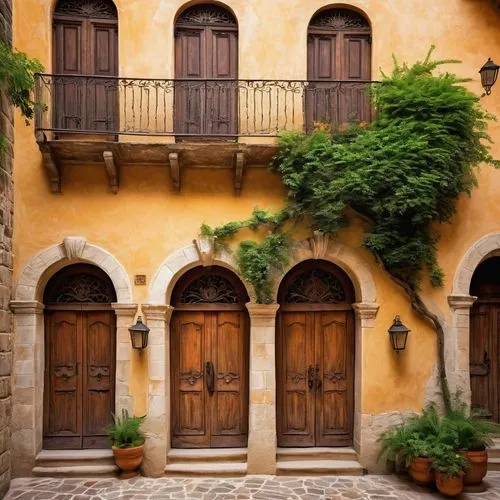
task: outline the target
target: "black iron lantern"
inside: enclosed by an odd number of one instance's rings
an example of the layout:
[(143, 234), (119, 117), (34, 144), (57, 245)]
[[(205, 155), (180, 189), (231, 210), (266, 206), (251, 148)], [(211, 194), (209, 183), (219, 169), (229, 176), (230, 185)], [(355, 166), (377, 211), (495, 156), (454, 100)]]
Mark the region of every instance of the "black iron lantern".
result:
[(388, 330), (388, 331), (393, 349), (398, 353), (404, 350), (406, 346), (408, 334), (410, 331), (401, 321), (399, 316), (396, 316), (392, 325)]
[(484, 89), (485, 89), (486, 95), (490, 95), (492, 86), (494, 85), (497, 79), (498, 74), (500, 67), (491, 60), (493, 59), (488, 58), (487, 62), (483, 65), (479, 72), (481, 76), (481, 82)]
[(150, 329), (142, 322), (142, 318), (143, 317), (139, 316), (135, 325), (128, 328), (130, 333), (132, 346), (134, 349), (141, 350), (147, 347), (148, 341), (148, 336)]

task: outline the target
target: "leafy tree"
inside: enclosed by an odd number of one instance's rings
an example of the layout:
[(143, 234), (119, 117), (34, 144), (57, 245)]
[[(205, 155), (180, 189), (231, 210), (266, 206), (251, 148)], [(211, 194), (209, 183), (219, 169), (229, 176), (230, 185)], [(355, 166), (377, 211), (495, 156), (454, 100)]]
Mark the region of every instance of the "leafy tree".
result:
[(425, 304), (419, 294), (422, 279), (427, 274), (433, 286), (442, 286), (444, 276), (438, 262), (436, 246), (439, 238), (439, 223), (450, 221), (455, 213), (457, 200), (462, 193), (469, 193), (477, 184), (475, 169), (482, 163), (500, 166), (490, 155), (488, 145), (487, 120), (494, 118), (481, 108), (478, 97), (462, 85), (466, 81), (450, 73), (433, 74), (439, 66), (457, 61), (431, 61), (432, 47), (425, 60), (410, 66), (395, 61), (391, 75), (382, 75), (382, 81), (373, 86), (371, 94), (377, 113), (375, 120), (367, 126), (353, 125), (342, 131), (317, 130), (311, 134), (287, 133), (280, 137), (280, 150), (273, 163), (274, 170), (278, 172), (288, 190), (286, 213), (293, 220), (310, 217), (312, 229), (334, 234), (350, 223), (350, 214), (354, 211), (369, 224), (364, 243), (390, 275), (409, 295), (413, 308), (432, 323), (437, 333), (440, 379), (445, 406), (450, 409), (450, 398), (444, 362), (444, 331), (439, 319)]

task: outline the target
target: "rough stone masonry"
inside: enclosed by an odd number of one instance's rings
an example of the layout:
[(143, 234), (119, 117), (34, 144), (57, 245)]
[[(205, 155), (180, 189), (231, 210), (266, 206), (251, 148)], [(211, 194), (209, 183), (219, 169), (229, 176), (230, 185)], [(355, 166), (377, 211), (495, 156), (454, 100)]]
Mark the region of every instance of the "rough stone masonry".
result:
[[(12, 108), (6, 97), (0, 91), (0, 133), (3, 137), (4, 145), (4, 151), (0, 158), (0, 499), (9, 488), (10, 476), (10, 432), (11, 410), (11, 377), (12, 359), (11, 340), (12, 324), (9, 303), (11, 295), (12, 275), (13, 185), (12, 173), (13, 157), (13, 143), (14, 137)], [(12, 0), (0, 0), (0, 38), (3, 42), (12, 43)]]

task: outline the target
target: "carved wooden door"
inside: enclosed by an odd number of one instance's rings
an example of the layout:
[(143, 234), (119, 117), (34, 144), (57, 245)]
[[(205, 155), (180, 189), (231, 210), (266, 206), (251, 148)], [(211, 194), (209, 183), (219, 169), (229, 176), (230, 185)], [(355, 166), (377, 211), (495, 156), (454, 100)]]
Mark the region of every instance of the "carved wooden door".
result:
[(237, 132), (237, 64), (238, 60), (237, 27), (234, 17), (223, 8), (213, 5), (199, 5), (186, 9), (176, 22), (175, 65), (175, 130), (177, 134), (186, 136), (195, 135), (234, 136)]
[(172, 443), (173, 447), (235, 447), (246, 446), (247, 434), (247, 358), (245, 314), (237, 311), (213, 312), (182, 311), (174, 314), (171, 331), (172, 367), (172, 414), (173, 418)]
[(354, 350), (354, 325), (351, 305), (354, 295), (351, 283), (343, 271), (330, 264), (319, 261), (311, 261), (300, 265), (286, 276), (279, 291), (280, 310), (277, 328), (277, 417), (279, 446), (346, 446), (352, 444), (353, 416)]
[(344, 9), (331, 9), (321, 12), (313, 18), (309, 26), (307, 51), (308, 57), (308, 76), (309, 84), (306, 91), (306, 126), (309, 130), (314, 127), (314, 122), (323, 122), (333, 124), (343, 124), (354, 120), (369, 121), (371, 116), (371, 108), (366, 85), (360, 82), (370, 80), (371, 66), (371, 38), (369, 23), (360, 14)]
[(93, 132), (116, 131), (118, 127), (118, 101), (117, 82), (113, 77), (118, 75), (118, 27), (116, 9), (109, 0), (93, 0), (83, 5), (77, 1), (61, 0), (54, 13), (53, 30), (54, 70), (56, 75), (53, 80), (54, 90), (54, 125), (56, 129), (72, 131), (76, 130)]
[(115, 328), (114, 313), (110, 311), (87, 311), (83, 310), (59, 310), (47, 311), (45, 317), (46, 352), (45, 365), (44, 438), (44, 448), (53, 449), (108, 448), (110, 443), (105, 430), (111, 422), (111, 413), (114, 409), (115, 341)]
[(470, 369), (472, 400), (472, 408), (479, 411), (484, 416), (498, 422), (500, 421), (500, 400), (498, 377), (499, 377), (500, 345), (499, 341), (500, 331), (500, 302), (485, 302), (479, 301), (473, 305), (471, 312), (470, 357)]

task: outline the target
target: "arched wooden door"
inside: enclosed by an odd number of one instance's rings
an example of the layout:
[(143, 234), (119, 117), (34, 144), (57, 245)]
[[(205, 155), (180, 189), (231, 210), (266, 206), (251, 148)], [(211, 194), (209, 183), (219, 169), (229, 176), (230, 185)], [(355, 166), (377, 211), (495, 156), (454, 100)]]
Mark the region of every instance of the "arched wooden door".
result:
[(484, 416), (500, 423), (500, 390), (499, 386), (500, 368), (500, 257), (493, 257), (480, 264), (476, 270), (471, 281), (470, 294), (479, 298), (473, 305), (470, 318), (470, 359), (471, 397), (472, 409)]
[(240, 281), (226, 269), (214, 266), (210, 268), (197, 268), (185, 274), (174, 290), (172, 301), (175, 308), (171, 323), (171, 384), (172, 446), (180, 448), (243, 447), (247, 445), (248, 423), (248, 353), (249, 341), (248, 328), (249, 324), (245, 306), (248, 297)]
[(309, 82), (306, 92), (306, 125), (309, 130), (313, 128), (315, 122), (323, 122), (331, 124), (341, 124), (356, 120), (367, 122), (371, 120), (371, 109), (366, 82), (371, 78), (371, 29), (367, 20), (357, 12), (343, 8), (332, 8), (318, 12), (310, 22), (308, 29), (307, 56), (307, 77)]
[(116, 338), (115, 315), (110, 304), (116, 301), (115, 291), (110, 279), (102, 270), (90, 265), (74, 265), (65, 268), (54, 275), (47, 284), (44, 295), (45, 311), (45, 376), (44, 399), (44, 427), (43, 448), (48, 449), (67, 449), (107, 448), (111, 445), (105, 429), (110, 423), (115, 404), (115, 354)]
[(345, 273), (332, 264), (320, 261), (309, 261), (299, 265), (290, 271), (284, 279), (279, 292), (280, 309), (277, 330), (277, 405), (278, 445), (284, 447), (342, 446), (352, 445), (354, 368), (354, 326), (352, 306), (354, 295), (352, 285)]
[(220, 136), (231, 137), (237, 134), (237, 89), (238, 67), (238, 28), (236, 19), (228, 10), (216, 5), (208, 4), (201, 4), (190, 7), (183, 11), (176, 21), (175, 30), (175, 133), (182, 136)]
[(118, 17), (117, 10), (112, 0), (59, 0), (54, 11), (53, 22), (53, 64), (55, 76), (53, 80), (54, 90), (54, 128), (65, 131), (112, 132), (118, 131), (118, 96), (116, 79), (107, 77), (116, 77), (118, 73)]

